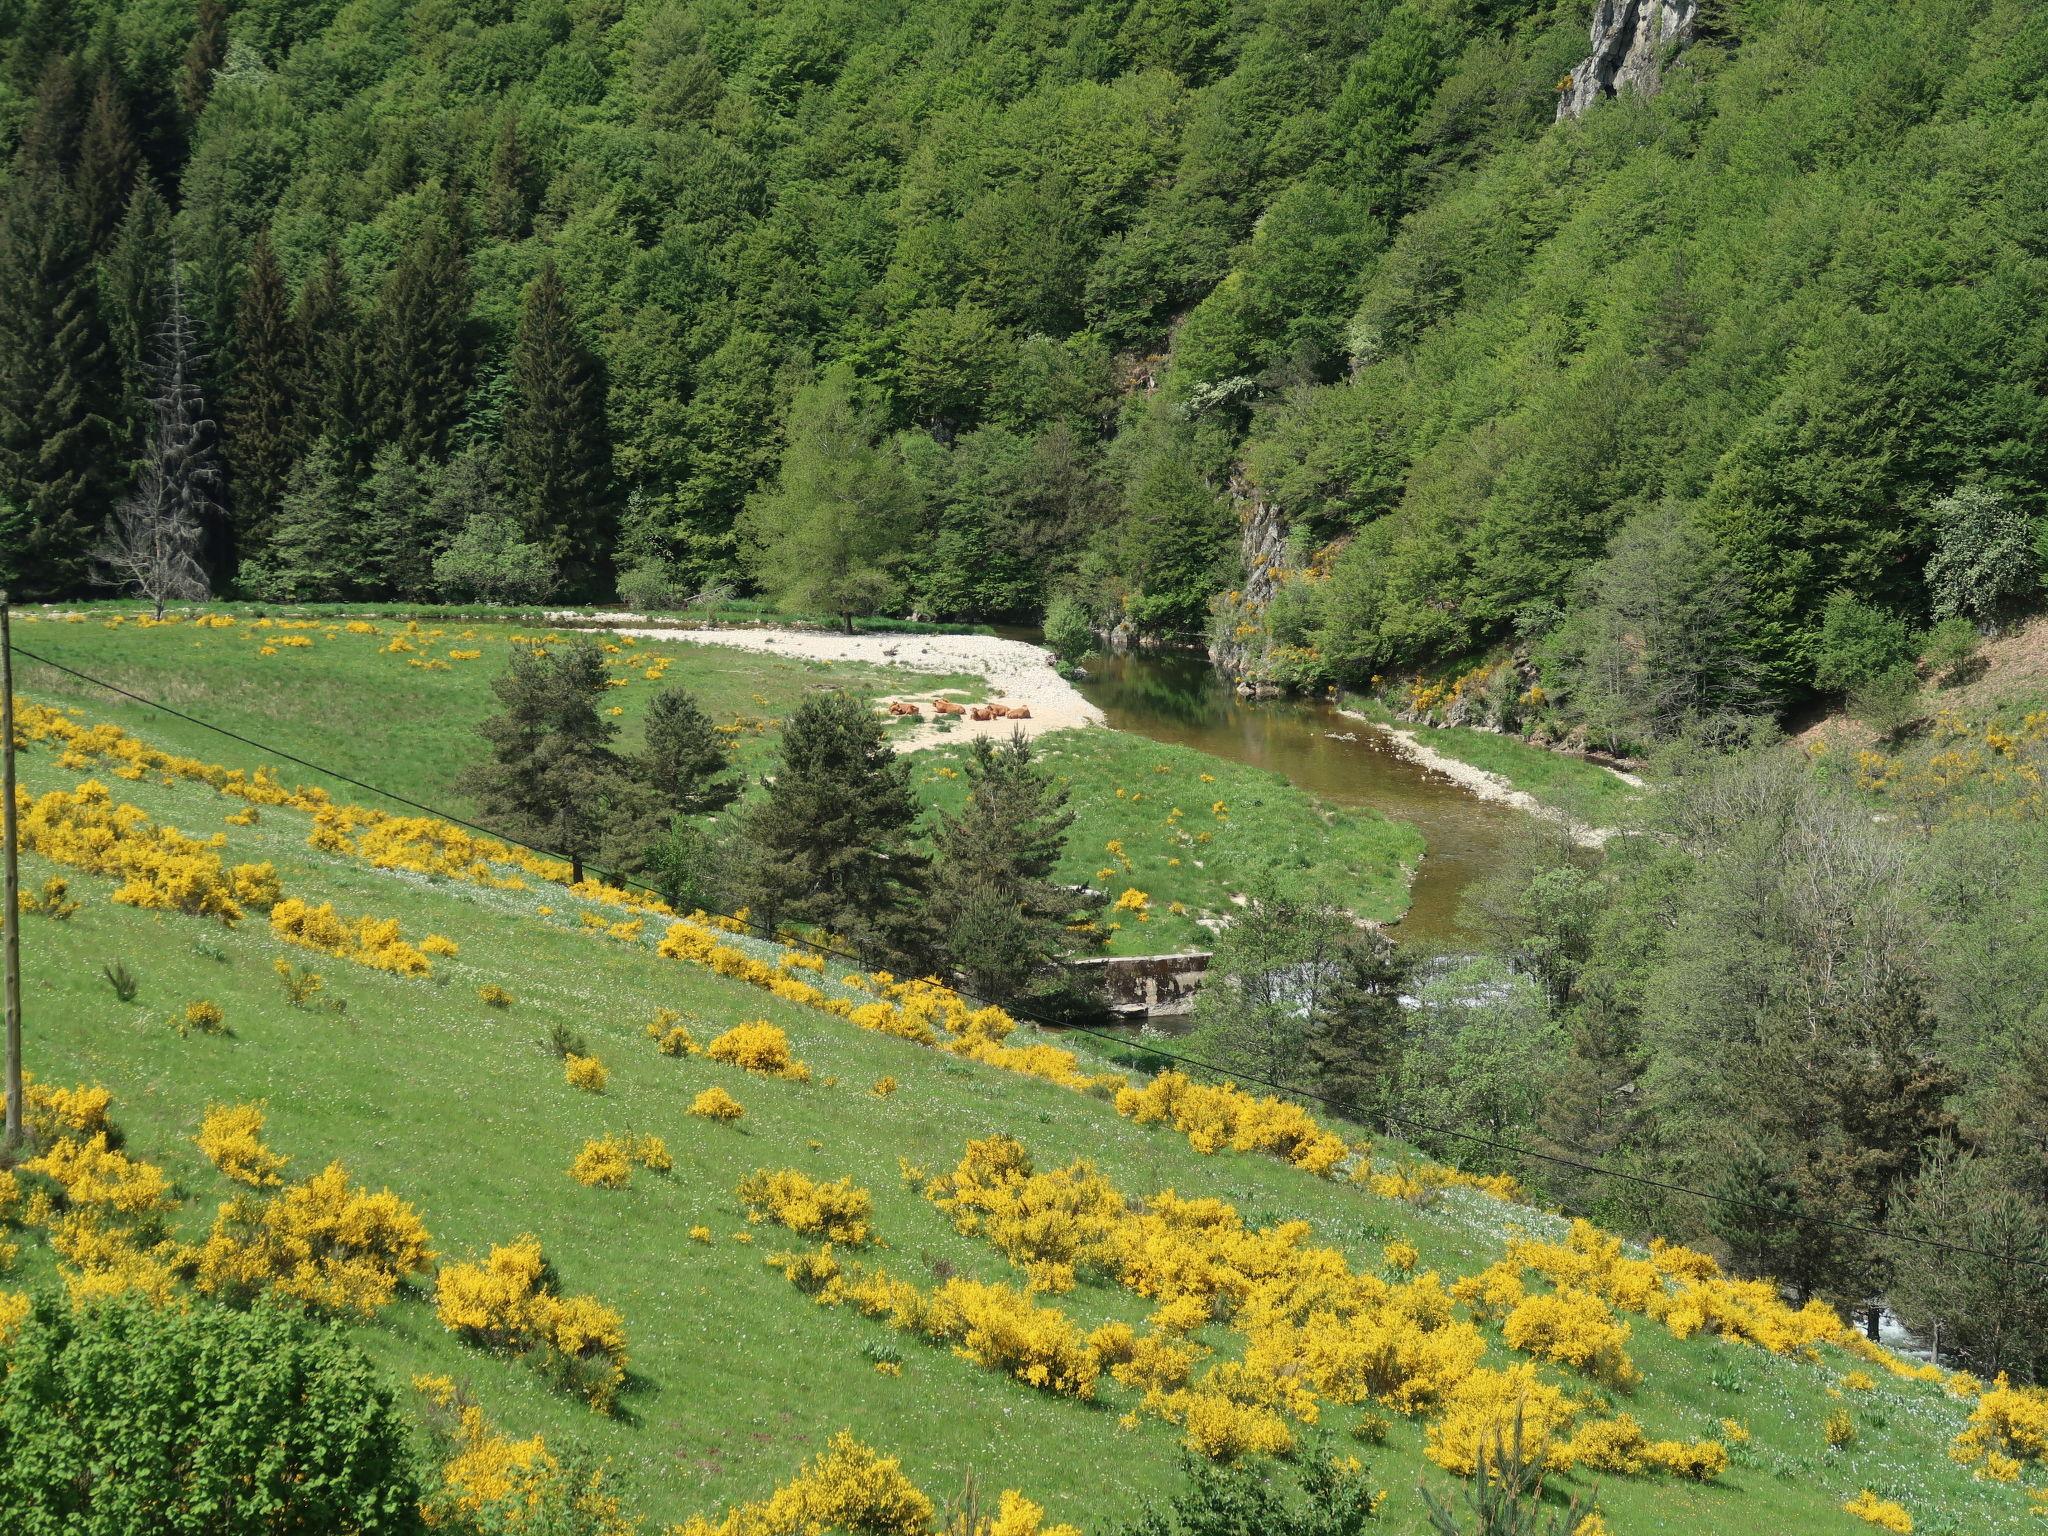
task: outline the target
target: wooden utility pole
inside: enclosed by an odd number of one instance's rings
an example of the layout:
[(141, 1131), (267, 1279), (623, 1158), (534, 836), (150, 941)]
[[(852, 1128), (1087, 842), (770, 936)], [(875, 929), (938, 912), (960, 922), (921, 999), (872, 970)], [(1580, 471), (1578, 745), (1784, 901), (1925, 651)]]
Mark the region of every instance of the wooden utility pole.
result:
[(21, 999), (19, 933), (21, 926), (19, 886), (12, 653), (8, 594), (0, 589), (0, 841), (4, 841), (4, 923), (5, 1072), (5, 1148), (11, 1152), (23, 1142), (23, 1097), (21, 1043)]

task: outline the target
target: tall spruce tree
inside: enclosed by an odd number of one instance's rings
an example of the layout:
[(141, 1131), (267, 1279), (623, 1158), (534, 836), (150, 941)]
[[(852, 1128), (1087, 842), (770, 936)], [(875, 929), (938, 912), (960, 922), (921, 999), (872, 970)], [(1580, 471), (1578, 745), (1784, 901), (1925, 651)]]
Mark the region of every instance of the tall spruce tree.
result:
[(372, 453), (368, 418), (373, 394), (368, 373), (367, 338), (351, 298), (348, 279), (338, 251), (330, 247), (323, 262), (302, 287), (294, 314), (299, 375), (291, 389), (296, 409), (293, 441), (305, 445), (324, 435), (343, 460), (359, 471), (367, 469)]
[(26, 595), (53, 595), (78, 589), (85, 577), (88, 548), (104, 511), (116, 466), (114, 412), (118, 407), (119, 381), (99, 314), (95, 280), (79, 200), (64, 168), (64, 136), (73, 98), (68, 67), (61, 60), (50, 67), (0, 202), (0, 379), (0, 505), (9, 509), (0, 536), (0, 578)]
[(369, 345), (370, 411), (377, 441), (397, 444), (411, 459), (445, 458), (451, 432), (464, 413), (471, 366), (467, 316), (471, 296), (468, 266), (450, 218), (430, 218), (412, 237), (384, 287), (371, 320)]
[(84, 237), (95, 256), (105, 251), (114, 239), (127, 207), (140, 165), (140, 156), (120, 82), (111, 70), (102, 70), (96, 79), (82, 129), (75, 173)]
[(607, 579), (614, 531), (610, 493), (611, 465), (606, 420), (606, 385), (601, 365), (579, 331), (565, 285), (550, 259), (527, 291), (510, 363), (509, 396), (504, 428), (504, 459), (509, 477), (521, 498), (527, 539), (548, 551), (573, 595), (596, 597)]
[(1007, 1003), (1055, 991), (1059, 963), (1072, 947), (1066, 925), (1100, 907), (1100, 898), (1055, 882), (1052, 877), (1075, 817), (1068, 807), (1068, 791), (1035, 763), (1029, 741), (1020, 732), (1000, 746), (983, 737), (975, 740), (967, 767), (970, 790), (960, 813), (941, 817), (934, 838), (931, 911), (940, 928), (947, 959), (977, 994)]
[(832, 691), (811, 695), (787, 718), (775, 771), (745, 820), (748, 866), (743, 883), (751, 911), (772, 930), (786, 924), (819, 929), (853, 945), (865, 963), (920, 969), (928, 951), (921, 920), (927, 859), (911, 845), (918, 809), (907, 762), (897, 756), (885, 738), (880, 720), (862, 700)]
[(227, 417), (226, 457), (233, 502), (236, 555), (245, 560), (262, 548), (299, 447), (296, 393), (304, 375), (298, 330), (283, 272), (266, 231), (259, 232), (249, 251), (247, 275), (236, 314), (236, 361)]
[(665, 814), (695, 816), (714, 814), (734, 802), (739, 792), (724, 745), (702, 707), (687, 689), (670, 685), (651, 699), (644, 724), (645, 744), (640, 760), (641, 771)]
[[(598, 707), (607, 690), (604, 654), (587, 637), (547, 656), (516, 648), (492, 688), (505, 709), (478, 727), (490, 746), (490, 756), (465, 770), (460, 785), (477, 803), (485, 821), (506, 835), (568, 859), (574, 881), (582, 880), (584, 860), (609, 849), (621, 828), (637, 831), (646, 821), (646, 793), (631, 767), (612, 747), (618, 728)], [(634, 864), (630, 849), (618, 849), (617, 863)]]
[(461, 419), (469, 384), (469, 265), (447, 219), (431, 219), (416, 234), (386, 281), (371, 320), (369, 412), (376, 442), (394, 442), (409, 459), (443, 459), (449, 451), (449, 435)]
[(214, 76), (226, 57), (228, 11), (227, 0), (199, 0), (193, 35), (183, 58), (178, 81), (179, 102), (188, 120), (196, 120), (210, 97)]
[(120, 384), (120, 440), (131, 452), (140, 453), (148, 432), (150, 343), (167, 312), (172, 259), (171, 212), (152, 180), (146, 174), (138, 177), (113, 241), (99, 263), (98, 286), (100, 306)]
[(1318, 1009), (1309, 1017), (1305, 1056), (1317, 1090), (1338, 1112), (1354, 1122), (1378, 1129), (1395, 1102), (1405, 1035), (1405, 1010), (1402, 1000), (1412, 977), (1412, 963), (1384, 933), (1367, 928), (1340, 934), (1329, 957), (1330, 977), (1317, 996)]
[(533, 174), (514, 111), (505, 112), (493, 149), (484, 195), (483, 215), (485, 228), (498, 239), (509, 241), (523, 240), (530, 231), (532, 220)]

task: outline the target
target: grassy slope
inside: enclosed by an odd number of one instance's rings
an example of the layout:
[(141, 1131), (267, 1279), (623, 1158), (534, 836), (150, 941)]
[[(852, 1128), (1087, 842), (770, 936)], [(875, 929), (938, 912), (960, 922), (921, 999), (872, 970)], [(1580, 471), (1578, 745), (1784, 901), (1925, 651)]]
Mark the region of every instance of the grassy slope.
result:
[[(1510, 1222), (1543, 1227), (1549, 1218), (1461, 1193), (1428, 1212), (1313, 1179), (1264, 1157), (1198, 1157), (1177, 1134), (1120, 1121), (1105, 1103), (873, 1034), (572, 926), (574, 902), (557, 891), (500, 893), (370, 870), (305, 848), (305, 816), (271, 809), (254, 828), (227, 828), (231, 857), (276, 859), (289, 892), (446, 934), (463, 946), (434, 981), (402, 981), (335, 961), (317, 963), (350, 1006), (341, 1018), (288, 1008), (269, 965), (278, 954), (305, 961), (255, 921), (235, 929), (110, 905), (107, 880), (75, 878), (89, 905), (66, 924), (31, 918), (25, 930), (29, 1063), (46, 1080), (97, 1079), (113, 1088), (133, 1152), (166, 1162), (186, 1190), (185, 1233), (197, 1234), (228, 1189), (188, 1141), (209, 1101), (266, 1097), (272, 1143), (306, 1173), (337, 1155), (372, 1186), (388, 1183), (419, 1206), (442, 1253), (461, 1257), (527, 1230), (542, 1237), (569, 1291), (592, 1291), (625, 1311), (637, 1384), (618, 1420), (598, 1419), (517, 1367), (461, 1347), (440, 1331), (423, 1299), (406, 1298), (355, 1335), (396, 1377), (431, 1369), (464, 1378), (507, 1429), (583, 1440), (614, 1461), (631, 1506), (664, 1519), (768, 1491), (841, 1425), (902, 1456), (918, 1481), (943, 1494), (971, 1467), (984, 1487), (1019, 1486), (1092, 1531), (1112, 1529), (1175, 1480), (1175, 1432), (1153, 1420), (1119, 1431), (1131, 1395), (1107, 1383), (1097, 1407), (1043, 1396), (909, 1339), (901, 1379), (879, 1377), (859, 1351), (881, 1326), (811, 1305), (758, 1261), (776, 1229), (745, 1246), (734, 1181), (761, 1164), (853, 1177), (874, 1191), (888, 1262), (928, 1283), (935, 1261), (990, 1279), (1006, 1267), (898, 1183), (897, 1159), (948, 1167), (967, 1138), (1002, 1130), (1021, 1136), (1045, 1166), (1087, 1155), (1127, 1191), (1223, 1195), (1257, 1222), (1301, 1216), (1363, 1267), (1392, 1234), (1416, 1241), (1427, 1264), (1465, 1273), (1496, 1257)], [(1608, 1477), (1599, 1494), (1616, 1533), (1864, 1530), (1837, 1506), (1864, 1485), (1906, 1499), (1926, 1532), (2023, 1530), (2019, 1491), (1974, 1484), (1942, 1454), (1963, 1410), (1926, 1387), (1885, 1384), (1853, 1403), (1864, 1434), (1846, 1456), (1823, 1451), (1819, 1426), (1843, 1362), (1808, 1366), (1700, 1338), (1682, 1343), (1639, 1321), (1631, 1348), (1649, 1381), (1630, 1406), (1653, 1434), (1702, 1435), (1724, 1414), (1746, 1419), (1757, 1438), (1716, 1487)], [(787, 1026), (819, 1080), (806, 1088), (658, 1055), (640, 1030), (656, 1005), (688, 1007), (714, 1025), (765, 1015)], [(584, 1138), (609, 1130), (662, 1134), (678, 1160), (674, 1174), (610, 1193), (577, 1187), (564, 1171)], [(1388, 1445), (1365, 1453), (1393, 1497), (1388, 1530), (1421, 1533), (1419, 1426), (1397, 1421)], [(195, 787), (115, 782), (121, 796), (192, 832), (211, 832), (236, 804)], [(556, 1020), (583, 1031), (613, 1071), (603, 1098), (571, 1091), (539, 1037)], [(198, 996), (224, 1005), (234, 1038), (178, 1040), (162, 1020)], [(749, 1107), (739, 1128), (714, 1128), (683, 1115), (690, 1095), (718, 1081)], [(1059, 1303), (1088, 1323), (1141, 1311), (1123, 1292), (1089, 1285)], [(122, 1006), (97, 976), (117, 956), (142, 976), (142, 997)], [(40, 749), (23, 758), (30, 789), (70, 784), (78, 777)], [(520, 1001), (501, 1014), (474, 995), (485, 980), (506, 985)], [(47, 1273), (48, 1253), (31, 1245), (15, 1274)], [(885, 1072), (903, 1085), (888, 1101), (865, 1092)], [(719, 1235), (708, 1248), (685, 1236), (700, 1221)], [(1354, 1414), (1337, 1408), (1325, 1418), (1341, 1437)], [(38, 883), (51, 867), (32, 857), (24, 874)]]
[[(502, 669), (513, 635), (548, 631), (454, 620), (415, 632), (411, 654), (385, 648), (408, 629), (403, 621), (379, 620), (376, 634), (300, 630), (313, 644), (257, 654), (282, 634), (243, 623), (228, 629), (107, 627), (96, 618), (85, 623), (37, 622), (22, 626), (18, 641), (29, 649), (355, 777), (461, 815), (473, 809), (454, 786), (460, 767), (481, 751), (474, 726), (497, 708), (489, 683)], [(1289, 884), (1319, 884), (1369, 918), (1392, 919), (1406, 906), (1406, 881), (1423, 848), (1414, 830), (1369, 812), (1332, 811), (1277, 776), (1118, 733), (1090, 730), (1059, 733), (1042, 748), (1071, 781), (1078, 821), (1064, 875), (1106, 885), (1113, 896), (1134, 885), (1154, 898), (1147, 923), (1125, 913), (1107, 951), (1133, 955), (1207, 946), (1211, 937), (1196, 918), (1230, 912), (1230, 899), (1261, 873)], [(627, 684), (610, 692), (626, 748), (636, 744), (646, 703), (662, 685), (681, 683), (693, 690), (715, 723), (740, 723), (740, 760), (751, 767), (766, 759), (776, 722), (809, 688), (838, 685), (876, 696), (905, 691), (904, 672), (865, 664), (809, 662), (717, 646), (619, 642), (612, 671)], [(33, 663), (24, 663), (20, 682), (51, 703), (75, 704), (205, 760), (218, 760), (227, 743), (215, 734), (121, 700)], [(928, 805), (956, 809), (964, 786), (955, 774), (966, 748), (946, 746), (920, 757), (915, 782)], [(920, 694), (948, 688), (971, 700), (987, 693), (980, 678), (919, 675)], [(297, 768), (280, 769), (293, 782), (321, 782), (346, 800), (372, 797)], [(1182, 807), (1190, 843), (1171, 847), (1164, 819), (1174, 804)], [(1134, 869), (1126, 873), (1104, 849), (1110, 839), (1122, 838)], [(483, 653), (433, 671), (410, 663), (446, 659), (455, 650)], [(645, 669), (657, 657), (675, 658), (661, 683), (645, 679)], [(1118, 799), (1119, 786), (1144, 800)]]
[[(391, 653), (388, 644), (408, 633), (406, 621), (378, 620), (375, 634), (348, 634), (337, 617), (312, 630), (259, 629), (245, 619), (234, 628), (206, 629), (185, 625), (109, 628), (103, 621), (22, 623), (17, 615), (18, 645), (355, 777), (458, 813), (474, 810), (454, 786), (461, 768), (480, 751), (475, 725), (498, 708), (489, 684), (503, 669), (513, 638), (565, 632), (453, 618), (414, 629), (411, 653)], [(836, 686), (879, 697), (902, 689), (902, 673), (861, 663), (808, 662), (721, 647), (620, 640), (608, 661), (625, 686), (611, 690), (608, 707), (618, 707), (622, 747), (636, 747), (646, 704), (663, 684), (645, 679), (645, 668), (661, 656), (675, 659), (666, 682), (687, 682), (715, 724), (741, 723), (742, 760), (753, 759), (768, 727), (810, 688)], [(217, 761), (223, 739), (214, 734), (129, 704), (31, 662), (22, 664), (18, 684), (50, 702), (85, 705), (100, 717), (143, 729), (164, 746)], [(976, 699), (986, 693), (978, 677), (932, 677), (932, 688), (955, 688)], [(313, 642), (260, 657), (261, 646), (298, 634)], [(452, 650), (480, 650), (477, 660), (448, 660)], [(295, 782), (326, 783), (318, 775), (293, 769)], [(363, 792), (328, 783), (347, 798), (364, 799)], [(445, 661), (446, 671), (411, 662)]]

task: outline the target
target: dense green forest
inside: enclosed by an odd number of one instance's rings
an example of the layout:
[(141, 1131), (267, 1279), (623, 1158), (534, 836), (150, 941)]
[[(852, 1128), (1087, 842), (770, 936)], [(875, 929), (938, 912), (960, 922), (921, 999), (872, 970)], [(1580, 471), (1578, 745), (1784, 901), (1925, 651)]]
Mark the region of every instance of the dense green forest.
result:
[(1941, 617), (1926, 575), (1971, 495), (2018, 527), (2002, 562), (1960, 562), (2002, 602), (2030, 602), (2044, 445), (2048, 17), (2018, 0), (1712, 4), (1652, 95), (1624, 93), (1558, 122), (1558, 92), (1587, 46), (1583, 1), (1041, 0), (1033, 4), (319, 0), (15, 0), (1, 9), (0, 131), (13, 143), (0, 222), (0, 579), (38, 596), (85, 591), (95, 536), (151, 441), (166, 310), (189, 314), (193, 371), (225, 479), (208, 501), (202, 562), (213, 589), (264, 597), (674, 598), (716, 583), (761, 584), (802, 611), (1025, 617), (1071, 590), (1102, 625), (1192, 638), (1213, 626), (1248, 671), (1315, 686), (1467, 662), (1504, 643), (1535, 659), (1555, 704), (1632, 741), (1664, 733), (1674, 701), (1638, 698), (1607, 652), (1617, 632), (1666, 644), (1681, 716), (1787, 703), (1826, 685), (1826, 603), (1847, 592), (1877, 625)]

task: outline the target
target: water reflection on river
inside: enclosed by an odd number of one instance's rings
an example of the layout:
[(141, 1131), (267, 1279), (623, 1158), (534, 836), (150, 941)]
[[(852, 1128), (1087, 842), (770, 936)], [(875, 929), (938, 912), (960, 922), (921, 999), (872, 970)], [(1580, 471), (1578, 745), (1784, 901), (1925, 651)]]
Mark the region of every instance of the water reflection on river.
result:
[(1529, 835), (1528, 819), (1518, 811), (1479, 800), (1447, 779), (1400, 757), (1383, 734), (1364, 722), (1345, 718), (1323, 703), (1298, 700), (1243, 701), (1196, 653), (1155, 653), (1089, 657), (1081, 690), (1117, 728), (1281, 774), (1300, 787), (1336, 805), (1368, 807), (1417, 827), (1429, 849), (1412, 887), (1412, 905), (1395, 931), (1403, 940), (1432, 948), (1458, 945), (1464, 938), (1457, 921), (1461, 896), (1472, 880), (1503, 860), (1515, 839)]

